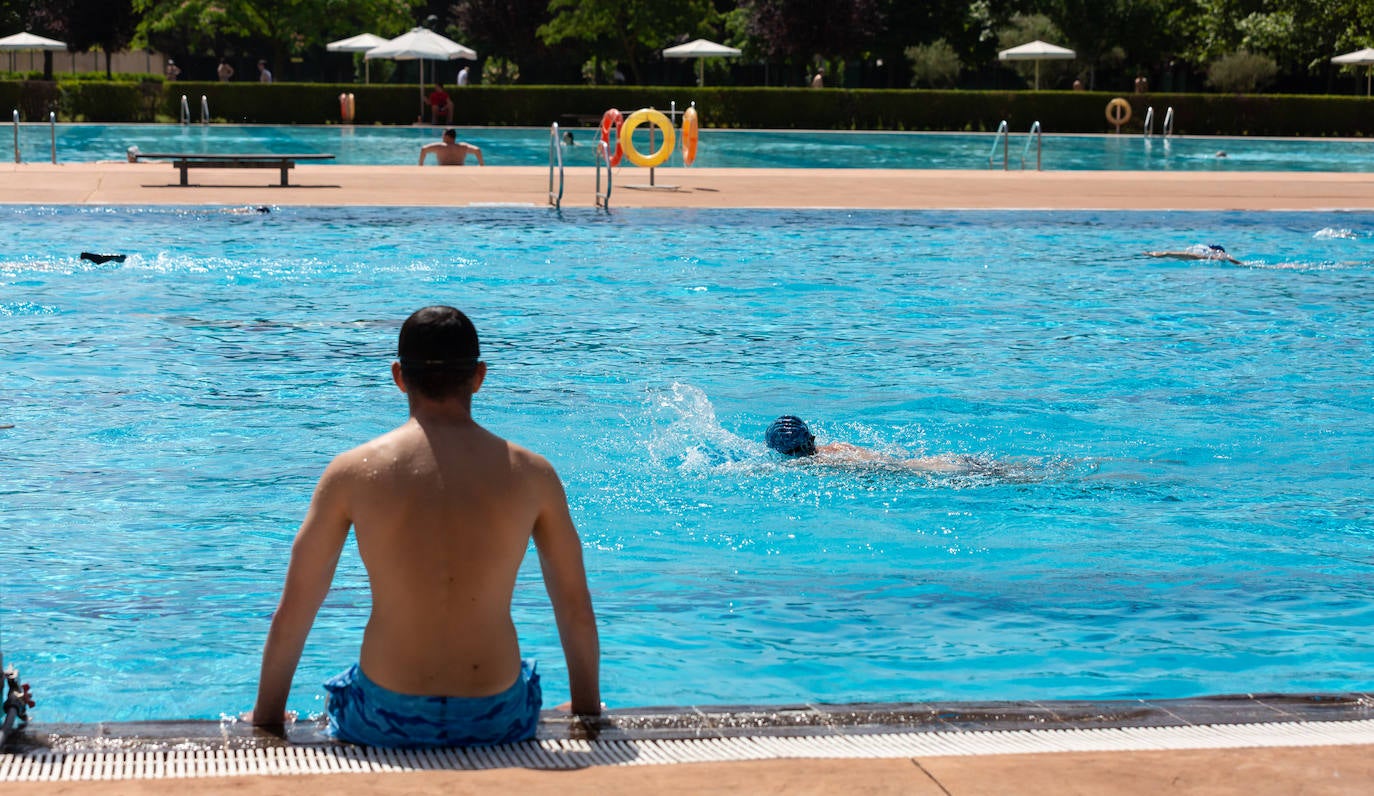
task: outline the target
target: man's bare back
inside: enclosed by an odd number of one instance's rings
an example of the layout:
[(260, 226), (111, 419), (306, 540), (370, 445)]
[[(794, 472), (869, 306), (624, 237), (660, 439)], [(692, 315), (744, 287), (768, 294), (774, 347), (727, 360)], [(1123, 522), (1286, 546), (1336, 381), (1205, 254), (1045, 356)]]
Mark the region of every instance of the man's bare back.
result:
[(413, 694), (480, 696), (499, 692), (514, 682), (520, 666), (519, 646), (509, 611), (515, 580), (532, 534), (544, 526), (565, 533), (570, 526), (555, 473), (545, 459), (499, 438), (472, 422), (412, 419), (403, 426), (340, 457), (334, 466), (348, 501), (360, 553), (372, 586), (372, 613), (363, 637), (360, 664), (371, 679), (392, 690)]
[(477, 159), (479, 166), (485, 166), (481, 148), (465, 142), (456, 142), (456, 130), (450, 129), (443, 132), (441, 141), (421, 146), (418, 165), (423, 165), (428, 155), (433, 154), (439, 165), (448, 166), (460, 166), (464, 164), (468, 155), (472, 153)]
[(363, 636), (359, 667), (370, 682), (399, 695), (473, 698), (497, 695), (514, 687), (522, 676), (521, 651), (509, 610), (518, 572), (531, 538), (535, 543), (568, 665), (572, 710), (581, 713), (599, 713), (599, 644), (578, 538), (558, 475), (545, 459), (482, 428), (471, 418), (471, 398), (485, 379), (486, 367), (473, 356), (466, 361), (460, 394), (435, 399), (422, 393), (433, 388), (419, 378), (437, 361), (424, 358), (411, 378), (400, 360), (392, 365), (393, 379), (410, 400), (410, 419), (400, 427), (336, 457), (324, 471), (294, 544), (283, 594), (266, 643), (254, 723), (280, 724), (294, 671), (307, 635), (329, 587), (350, 526), (354, 531), (372, 592), (372, 611)]

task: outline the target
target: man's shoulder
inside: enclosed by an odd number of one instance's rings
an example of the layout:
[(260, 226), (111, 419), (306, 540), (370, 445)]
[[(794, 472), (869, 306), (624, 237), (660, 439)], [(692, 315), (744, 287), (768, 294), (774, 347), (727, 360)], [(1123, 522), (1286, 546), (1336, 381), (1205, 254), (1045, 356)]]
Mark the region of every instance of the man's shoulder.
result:
[(337, 454), (330, 463), (329, 469), (341, 473), (356, 471), (369, 463), (375, 464), (389, 457), (394, 457), (403, 445), (403, 439), (406, 426), (403, 425), (349, 449)]

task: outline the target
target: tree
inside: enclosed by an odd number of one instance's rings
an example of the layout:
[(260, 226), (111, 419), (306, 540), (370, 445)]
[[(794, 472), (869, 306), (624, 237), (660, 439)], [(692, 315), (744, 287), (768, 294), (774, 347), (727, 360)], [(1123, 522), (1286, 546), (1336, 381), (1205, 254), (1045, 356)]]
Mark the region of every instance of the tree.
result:
[(1056, 42), (1074, 48), (1079, 60), (1089, 65), (1089, 88), (1095, 88), (1096, 71), (1099, 67), (1124, 63), (1139, 68), (1146, 68), (1159, 62), (1167, 51), (1181, 47), (1174, 42), (1186, 42), (1193, 36), (1209, 36), (1195, 31), (1190, 34), (1188, 24), (1177, 24), (1186, 17), (1180, 12), (1187, 6), (1180, 6), (1171, 25), (1169, 8), (1163, 0), (1055, 0), (1046, 6), (1045, 12), (1067, 38), (1068, 42)]
[(883, 24), (879, 0), (837, 0), (827, 3), (816, 3), (809, 0), (747, 0), (744, 4), (751, 13), (750, 33), (759, 41), (761, 50), (769, 56), (800, 61), (823, 55), (849, 57), (859, 56), (872, 45)]
[(588, 43), (596, 55), (618, 55), (629, 66), (635, 83), (643, 83), (640, 65), (646, 51), (654, 51), (683, 37), (692, 38), (711, 34), (716, 15), (709, 0), (551, 0), (548, 8), (553, 17), (537, 31), (547, 45), (576, 39)]
[(290, 55), (367, 30), (383, 35), (399, 33), (412, 24), (415, 0), (132, 0), (136, 12), (143, 16), (137, 28), (139, 37), (162, 50), (215, 53), (223, 37), (236, 37), (264, 44), (271, 49), (274, 64), (284, 65)]
[(546, 63), (549, 59), (548, 50), (538, 36), (538, 29), (549, 20), (548, 0), (461, 0), (450, 8), (454, 26), (454, 37), (485, 55), (496, 54), (527, 68), (533, 65)]
[(66, 19), (66, 40), (69, 49), (75, 52), (85, 52), (97, 46), (104, 52), (107, 78), (112, 77), (111, 66), (112, 55), (126, 48), (134, 36), (137, 24), (137, 17), (134, 12), (133, 0), (71, 0), (69, 7), (71, 12)]

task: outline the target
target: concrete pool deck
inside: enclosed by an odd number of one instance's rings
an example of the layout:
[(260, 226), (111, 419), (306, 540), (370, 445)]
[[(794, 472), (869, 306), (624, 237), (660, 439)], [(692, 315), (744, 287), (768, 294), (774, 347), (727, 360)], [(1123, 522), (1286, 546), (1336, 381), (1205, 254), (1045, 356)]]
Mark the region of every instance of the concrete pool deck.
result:
[(283, 735), (233, 722), (188, 721), (28, 726), (0, 761), (0, 779), (8, 792), (43, 794), (204, 793), (285, 794), (316, 787), (331, 793), (682, 793), (1061, 794), (1368, 794), (1374, 784), (1374, 694), (1259, 695), (1167, 700), (1150, 700), (697, 707), (614, 710), (593, 723), (546, 710), (536, 741), (489, 749), (414, 751), (364, 749), (332, 742), (316, 721), (298, 722)]
[[(1374, 210), (1374, 174), (1271, 172), (1150, 172), (905, 170), (695, 169), (667, 168), (656, 170), (653, 190), (646, 170), (626, 166), (615, 173), (610, 207), (748, 208), (1015, 209), (1258, 210)], [(0, 163), (0, 204), (144, 205), (366, 205), (395, 206), (548, 205), (549, 170), (542, 167), (456, 167), (302, 165), (292, 171), (288, 187), (274, 186), (278, 173), (266, 169), (192, 171), (192, 186), (179, 187), (177, 171), (168, 163)], [(594, 207), (595, 173), (591, 168), (567, 168), (562, 203), (565, 208)]]
[[(78, 728), (30, 725), (17, 754), (0, 754), (0, 779), (7, 794), (294, 794), (310, 788), (341, 794), (597, 793), (976, 794), (1374, 794), (1374, 698), (1367, 694), (1317, 698), (1235, 698), (1205, 716), (1177, 703), (1144, 717), (1115, 703), (1080, 703), (1065, 723), (1062, 703), (1004, 703), (968, 722), (925, 705), (888, 706), (841, 732), (835, 722), (798, 726), (800, 710), (787, 711), (787, 720), (766, 717), (778, 709), (734, 708), (715, 717), (694, 708), (646, 719), (641, 711), (615, 711), (597, 741), (625, 740), (636, 755), (681, 748), (680, 756), (643, 766), (612, 758), (564, 768), (543, 768), (511, 756), (486, 767), (356, 768), (347, 774), (327, 765), (268, 775), (244, 768), (201, 766), (192, 778), (115, 779), (107, 766), (164, 766), (170, 754), (215, 753), (243, 764), (247, 751), (338, 749), (311, 737), (272, 740), (223, 729), (219, 722), (96, 725)], [(677, 190), (645, 190), (647, 172), (627, 167), (616, 173), (611, 208), (658, 207), (711, 208), (788, 207), (917, 209), (1374, 210), (1374, 174), (1203, 172), (1069, 172), (661, 169), (654, 179)], [(546, 206), (549, 170), (526, 167), (301, 166), (291, 173), (292, 187), (272, 187), (277, 173), (265, 170), (192, 172), (192, 187), (177, 187), (177, 171), (169, 163), (0, 164), (0, 204), (71, 205), (219, 205)], [(562, 206), (592, 208), (593, 170), (569, 168)], [(30, 761), (75, 773), (75, 777), (41, 779), (13, 774)], [(705, 753), (697, 742), (742, 743), (756, 752)], [(854, 754), (842, 757), (829, 742), (844, 742)], [(540, 736), (561, 739), (554, 721)], [(1069, 736), (1088, 739), (1080, 747), (1062, 741)], [(165, 751), (139, 752), (145, 741)], [(955, 742), (978, 742), (979, 752)], [(1062, 720), (1047, 726), (1046, 712)]]

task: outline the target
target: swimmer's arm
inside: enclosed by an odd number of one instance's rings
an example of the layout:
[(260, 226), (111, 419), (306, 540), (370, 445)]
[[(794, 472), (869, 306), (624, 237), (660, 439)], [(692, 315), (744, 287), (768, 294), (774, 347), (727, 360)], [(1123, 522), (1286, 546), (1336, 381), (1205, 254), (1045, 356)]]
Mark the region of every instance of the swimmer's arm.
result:
[(570, 516), (564, 489), (553, 467), (541, 459), (538, 474), (541, 509), (534, 526), (533, 535), (547, 592), (550, 598), (567, 665), (572, 713), (597, 716), (601, 711), (599, 683), (599, 638), (582, 556), (582, 545)]
[(310, 507), (293, 543), (281, 599), (273, 616), (264, 647), (257, 698), (251, 721), (258, 725), (278, 725), (283, 722), (289, 690), (305, 643), (319, 609), (329, 590), (351, 522), (347, 501), (345, 468), (337, 458), (326, 470), (316, 488)]
[(479, 166), (483, 166), (485, 165), (481, 148), (477, 146), (468, 144), (467, 147), (469, 153), (476, 156)]
[(420, 148), (418, 165), (424, 165), (427, 155), (431, 152), (437, 152), (439, 148), (443, 144), (426, 144)]
[(891, 456), (869, 449), (843, 442), (826, 443), (817, 447), (817, 455), (853, 462), (891, 462), (895, 461)]

